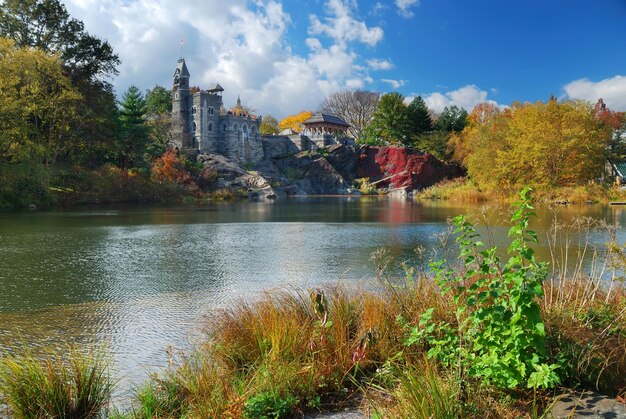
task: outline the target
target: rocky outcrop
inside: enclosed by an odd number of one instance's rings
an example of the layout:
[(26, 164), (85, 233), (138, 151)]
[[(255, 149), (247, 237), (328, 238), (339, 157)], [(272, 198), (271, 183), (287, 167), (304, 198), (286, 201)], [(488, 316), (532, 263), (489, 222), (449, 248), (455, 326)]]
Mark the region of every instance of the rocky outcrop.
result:
[(371, 147), (367, 146), (359, 149), (356, 167), (357, 178), (368, 178), (370, 182), (377, 182), (378, 188), (385, 187), (392, 189), (404, 189), (409, 191), (422, 189), (431, 186), (444, 179), (457, 177), (462, 175), (461, 169), (456, 166), (445, 164), (431, 155), (409, 147)]
[(329, 161), (319, 153), (308, 151), (299, 153), (294, 156), (280, 159), (275, 159), (273, 162), (276, 168), (280, 171), (281, 175), (277, 180), (280, 185), (276, 188), (287, 195), (307, 195), (350, 194), (355, 193), (351, 186)]
[(262, 196), (291, 195), (315, 195), (358, 194), (353, 188), (355, 179), (366, 178), (379, 189), (385, 189), (398, 196), (405, 196), (409, 192), (430, 186), (442, 179), (456, 177), (462, 174), (459, 168), (441, 162), (429, 154), (408, 147), (382, 147), (358, 146), (338, 144), (327, 147), (320, 152), (308, 151), (294, 153), (291, 147), (283, 147), (285, 143), (280, 141), (266, 146), (272, 150), (273, 159), (267, 158), (254, 165), (253, 171), (247, 171), (225, 157), (215, 154), (205, 154), (198, 156), (198, 160), (204, 165), (205, 169), (218, 173), (217, 188), (223, 188), (245, 190), (250, 193)]
[(272, 187), (269, 180), (258, 174), (253, 174), (246, 171), (236, 164), (224, 156), (217, 154), (201, 154), (196, 158), (204, 167), (203, 171), (213, 171), (217, 173), (218, 177), (216, 185), (217, 189), (227, 189), (244, 191), (259, 196), (267, 198), (275, 197), (276, 193)]

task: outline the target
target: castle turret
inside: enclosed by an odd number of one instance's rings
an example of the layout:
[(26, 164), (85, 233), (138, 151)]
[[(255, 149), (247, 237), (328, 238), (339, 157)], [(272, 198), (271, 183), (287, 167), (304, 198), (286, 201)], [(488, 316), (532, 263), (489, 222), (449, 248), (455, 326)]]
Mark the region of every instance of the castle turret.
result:
[(186, 149), (194, 146), (190, 132), (190, 94), (189, 81), (190, 75), (184, 60), (182, 57), (178, 62), (173, 77), (172, 104), (172, 146), (181, 149)]

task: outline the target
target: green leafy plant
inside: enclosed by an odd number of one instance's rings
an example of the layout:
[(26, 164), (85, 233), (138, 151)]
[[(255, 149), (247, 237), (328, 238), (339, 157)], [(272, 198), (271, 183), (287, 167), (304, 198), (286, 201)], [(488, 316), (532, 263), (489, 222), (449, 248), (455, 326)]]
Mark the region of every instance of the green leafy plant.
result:
[(253, 419), (270, 418), (279, 418), (288, 416), (292, 408), (298, 404), (299, 400), (294, 396), (290, 394), (285, 396), (280, 395), (275, 392), (262, 392), (252, 397), (246, 402), (243, 413), (244, 417)]
[(455, 270), (447, 266), (444, 261), (435, 262), (430, 266), (436, 274), (436, 281), (443, 294), (451, 294), (455, 309), (455, 324), (443, 321), (433, 322), (433, 309), (425, 310), (417, 327), (412, 327), (405, 343), (410, 346), (420, 342), (429, 346), (428, 357), (439, 359), (444, 365), (457, 367), (460, 381), (465, 375), (484, 379), (497, 387), (508, 388), (523, 386), (548, 388), (560, 381), (556, 373), (557, 365), (546, 365), (545, 334), (538, 301), (543, 294), (543, 281), (547, 274), (547, 265), (537, 261), (528, 243), (537, 242), (537, 234), (528, 229), (529, 219), (534, 213), (529, 189), (524, 189), (521, 193), (511, 220), (512, 224), (509, 234), (512, 240), (508, 250), (508, 260), (502, 263), (495, 247), (486, 248), (472, 224), (463, 216), (453, 218), (460, 250), (459, 256), (463, 263), (463, 269)]

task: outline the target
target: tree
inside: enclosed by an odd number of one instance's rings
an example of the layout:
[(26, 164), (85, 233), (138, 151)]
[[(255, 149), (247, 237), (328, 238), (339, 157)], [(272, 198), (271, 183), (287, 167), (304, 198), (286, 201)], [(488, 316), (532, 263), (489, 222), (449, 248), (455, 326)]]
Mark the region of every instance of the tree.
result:
[(438, 130), (448, 132), (461, 132), (467, 124), (467, 118), (468, 114), (466, 110), (455, 105), (449, 107), (445, 107), (443, 111), (439, 116), (435, 124), (435, 128)]
[(270, 115), (264, 115), (261, 123), (259, 129), (260, 134), (265, 135), (273, 135), (279, 133), (278, 122), (275, 118)]
[(409, 138), (411, 131), (411, 123), (407, 107), (404, 103), (404, 96), (396, 92), (382, 95), (373, 116), (372, 121), (366, 130), (365, 136), (367, 141), (371, 143), (376, 143), (405, 144)]
[(148, 115), (161, 115), (171, 113), (172, 109), (172, 94), (170, 90), (158, 85), (157, 85), (152, 89), (147, 90), (146, 97), (146, 110)]
[(93, 81), (103, 76), (117, 75), (116, 66), (120, 63), (119, 58), (109, 43), (86, 33), (83, 22), (70, 17), (64, 5), (58, 0), (4, 0), (0, 9), (0, 35), (14, 40), (19, 47), (34, 47), (47, 52), (59, 53), (64, 65), (68, 71), (72, 80), (88, 80)]
[(300, 133), (303, 127), (302, 123), (312, 116), (312, 112), (308, 111), (303, 111), (297, 114), (288, 116), (281, 120), (278, 125), (281, 130), (290, 129), (296, 133)]
[(338, 116), (348, 123), (350, 127), (347, 132), (358, 142), (362, 139), (364, 130), (371, 121), (376, 110), (380, 95), (378, 93), (366, 91), (344, 91), (335, 93), (327, 97), (320, 106), (320, 111), (326, 113)]
[(118, 159), (121, 166), (125, 168), (129, 168), (139, 164), (142, 161), (143, 153), (149, 141), (149, 130), (146, 124), (145, 117), (147, 109), (146, 101), (137, 87), (133, 85), (125, 92), (120, 103), (120, 123), (122, 131), (118, 149), (119, 153)]
[(601, 175), (603, 171), (607, 144), (612, 133), (596, 116), (590, 104), (578, 101), (559, 102), (552, 100), (544, 103), (525, 104), (500, 112), (483, 112), (480, 117), (472, 115), (470, 123), (460, 134), (460, 141), (467, 150), (464, 161), (467, 166), (469, 176), (482, 188), (510, 191), (517, 190), (524, 186), (533, 186), (540, 189), (583, 184)]
[(433, 130), (433, 122), (429, 110), (421, 96), (416, 96), (411, 102), (408, 107), (408, 111), (411, 127), (412, 135), (416, 135), (418, 136), (429, 132)]
[(56, 162), (58, 156), (67, 152), (72, 146), (72, 129), (78, 119), (79, 112), (80, 96), (63, 71), (59, 58), (37, 49), (17, 47), (14, 41), (0, 37), (0, 206), (20, 206), (40, 201), (46, 195), (51, 166)]
[(112, 146), (117, 130), (117, 108), (112, 87), (104, 78), (117, 75), (116, 66), (121, 62), (109, 43), (87, 33), (82, 22), (70, 17), (64, 5), (58, 0), (3, 0), (0, 9), (0, 35), (12, 39), (18, 47), (32, 47), (44, 51), (59, 54), (65, 73), (71, 78), (72, 83), (82, 96), (81, 117), (76, 123), (72, 131), (74, 135), (73, 149), (66, 153), (66, 157), (85, 163), (103, 162)]

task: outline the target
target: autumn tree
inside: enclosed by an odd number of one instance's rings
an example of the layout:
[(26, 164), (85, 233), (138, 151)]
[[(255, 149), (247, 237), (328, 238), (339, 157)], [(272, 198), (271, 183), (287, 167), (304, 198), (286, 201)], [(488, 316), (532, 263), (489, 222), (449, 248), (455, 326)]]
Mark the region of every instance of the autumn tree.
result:
[(602, 109), (596, 111), (596, 116), (612, 133), (608, 148), (608, 158), (612, 160), (621, 160), (626, 158), (626, 112), (616, 112), (606, 108)]
[(14, 204), (16, 199), (5, 197), (11, 193), (28, 195), (28, 188), (39, 189), (44, 195), (49, 178), (51, 166), (57, 161), (57, 157), (72, 147), (72, 128), (77, 123), (81, 97), (63, 71), (61, 62), (58, 57), (37, 49), (19, 47), (10, 39), (0, 38), (0, 206)]
[(278, 127), (278, 121), (273, 116), (269, 115), (263, 115), (261, 123), (259, 129), (260, 134), (265, 135), (271, 135), (278, 134), (280, 131)]
[(366, 91), (360, 91), (344, 91), (335, 93), (327, 97), (322, 103), (320, 107), (321, 112), (338, 116), (348, 123), (350, 127), (347, 132), (358, 142), (362, 139), (364, 128), (371, 122), (380, 97), (378, 93)]
[(405, 144), (410, 137), (411, 129), (411, 124), (408, 109), (404, 102), (404, 96), (396, 92), (382, 95), (370, 123), (367, 128), (364, 136), (365, 142), (374, 143)]
[(303, 128), (303, 122), (310, 118), (312, 116), (312, 112), (308, 111), (303, 111), (297, 114), (288, 116), (283, 119), (279, 122), (278, 126), (281, 130), (290, 129), (296, 133), (300, 133)]
[(85, 29), (83, 22), (71, 17), (60, 0), (4, 0), (0, 6), (0, 36), (12, 39), (18, 47), (32, 47), (50, 53), (58, 54), (65, 73), (69, 76), (73, 85), (82, 96), (81, 117), (73, 127), (74, 140), (72, 153), (68, 156), (86, 162), (102, 160), (110, 147), (116, 134), (116, 103), (112, 87), (106, 79), (117, 74), (117, 66), (121, 61), (108, 42), (89, 34)]
[(585, 102), (575, 101), (559, 102), (552, 100), (545, 103), (524, 104), (500, 112), (490, 107), (469, 117), (470, 124), (460, 133), (460, 142), (467, 150), (464, 160), (467, 166), (469, 176), (482, 188), (512, 191), (525, 186), (533, 186), (540, 189), (581, 184), (600, 176), (603, 171), (607, 143), (610, 137), (610, 131), (595, 115), (591, 106)]

